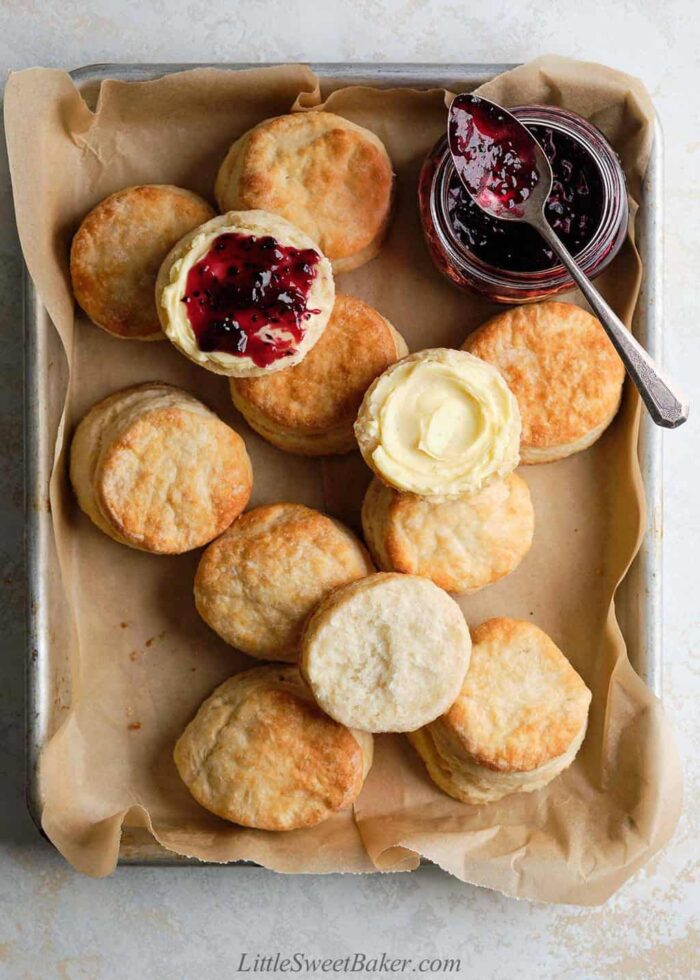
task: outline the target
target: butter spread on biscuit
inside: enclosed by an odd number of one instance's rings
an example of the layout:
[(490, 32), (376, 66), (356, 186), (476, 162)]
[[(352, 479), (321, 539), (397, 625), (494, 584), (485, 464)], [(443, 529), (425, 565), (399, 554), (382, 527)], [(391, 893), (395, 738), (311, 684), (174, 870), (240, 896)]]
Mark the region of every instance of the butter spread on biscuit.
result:
[(506, 475), (517, 466), (519, 459), (520, 417), (517, 403), (500, 373), (489, 364), (462, 351), (437, 349), (410, 356), (387, 370), (369, 392), (358, 421), (360, 427), (367, 418), (365, 434), (373, 445), (370, 452), (372, 466), (385, 480), (397, 489), (427, 496), (446, 496), (476, 492), (492, 479)]

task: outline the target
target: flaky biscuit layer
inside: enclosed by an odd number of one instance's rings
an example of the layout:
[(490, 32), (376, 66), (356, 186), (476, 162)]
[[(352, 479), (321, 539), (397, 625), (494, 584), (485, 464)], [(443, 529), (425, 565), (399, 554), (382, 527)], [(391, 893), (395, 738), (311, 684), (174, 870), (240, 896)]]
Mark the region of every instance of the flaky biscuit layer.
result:
[(504, 772), (492, 770), (474, 763), (460, 755), (452, 755), (448, 749), (438, 744), (431, 726), (426, 726), (414, 732), (407, 733), (407, 737), (421, 757), (431, 778), (439, 788), (454, 798), (469, 804), (478, 805), (495, 802), (513, 793), (522, 792), (533, 792), (546, 786), (562, 772), (571, 765), (579, 750), (585, 736), (587, 726), (585, 722), (567, 750), (560, 756), (529, 772)]
[(332, 113), (314, 110), (289, 114), (265, 120), (234, 143), (221, 166), (216, 180), (215, 193), (221, 210), (261, 209), (281, 215), (306, 232), (330, 259), (336, 273), (347, 272), (367, 262), (377, 254), (388, 229), (392, 209), (394, 178), (391, 161), (383, 144), (374, 133)]
[(104, 199), (85, 217), (73, 239), (70, 260), (71, 279), (76, 300), (94, 323), (115, 336), (124, 339), (155, 340), (163, 337), (154, 297), (155, 282), (161, 264), (172, 247), (188, 232), (212, 218), (215, 212), (207, 202), (190, 191), (170, 185), (144, 185), (125, 188)]
[(112, 539), (140, 550), (171, 554), (181, 553), (206, 544), (225, 530), (244, 508), (252, 490), (252, 469), (242, 438), (193, 396), (168, 384), (153, 382), (120, 391), (94, 406), (78, 425), (71, 445), (70, 478), (82, 510)]
[(511, 474), (502, 480), (494, 481), (478, 493), (440, 502), (409, 494), (402, 494), (374, 479), (367, 490), (362, 509), (362, 524), (366, 541), (376, 563), (381, 569), (425, 576), (447, 591), (459, 594), (474, 592), (497, 581), (515, 569), (529, 551), (534, 532), (534, 513), (528, 486), (521, 477)]
[(359, 579), (374, 571), (369, 555), (353, 533), (333, 518), (300, 504), (279, 503), (256, 508), (243, 515), (229, 531), (208, 547), (201, 558), (194, 584), (195, 603), (201, 616), (226, 642), (250, 655), (264, 659), (296, 661), (303, 624), (313, 609), (326, 594), (337, 587)]
[(198, 803), (220, 817), (248, 827), (278, 831), (314, 826), (355, 801), (372, 763), (373, 746), (371, 736), (339, 725), (322, 713), (306, 690), (295, 667), (270, 665), (241, 673), (224, 682), (202, 705), (175, 745), (174, 758), (179, 774)]
[(539, 463), (557, 460), (586, 449), (596, 441), (611, 422), (619, 407), (625, 372), (623, 364), (598, 320), (580, 307), (567, 303), (549, 301), (515, 307), (497, 315), (473, 332), (463, 344), (464, 349), (494, 365), (502, 374), (517, 399), (522, 420), (521, 457), (524, 463)]

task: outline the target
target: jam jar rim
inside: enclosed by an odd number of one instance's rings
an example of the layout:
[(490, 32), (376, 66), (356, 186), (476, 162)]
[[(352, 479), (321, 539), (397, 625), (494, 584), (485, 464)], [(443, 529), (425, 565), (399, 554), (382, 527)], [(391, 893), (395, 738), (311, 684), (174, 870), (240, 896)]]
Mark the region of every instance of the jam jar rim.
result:
[[(586, 247), (574, 256), (586, 274), (602, 271), (609, 253), (615, 250), (617, 239), (627, 230), (629, 211), (625, 176), (617, 155), (602, 132), (581, 116), (558, 106), (533, 104), (511, 107), (510, 111), (526, 124), (546, 125), (557, 129), (578, 142), (589, 154), (597, 168), (603, 184), (603, 213), (596, 229)], [(527, 271), (503, 269), (485, 262), (464, 246), (455, 234), (448, 217), (447, 194), (454, 168), (452, 164), (445, 135), (434, 148), (430, 156), (439, 157), (430, 182), (428, 203), (431, 221), (449, 261), (456, 266), (467, 267), (480, 277), (486, 290), (506, 288), (514, 292), (528, 293), (534, 289), (551, 291), (569, 287), (573, 281), (564, 266), (559, 263), (543, 270)]]

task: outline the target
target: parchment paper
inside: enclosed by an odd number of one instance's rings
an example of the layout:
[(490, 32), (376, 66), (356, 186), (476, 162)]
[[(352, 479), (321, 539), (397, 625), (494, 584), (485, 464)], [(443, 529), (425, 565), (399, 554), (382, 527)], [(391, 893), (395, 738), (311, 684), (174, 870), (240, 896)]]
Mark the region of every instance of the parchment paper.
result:
[[(145, 555), (111, 542), (80, 513), (67, 485), (65, 451), (69, 434), (87, 407), (113, 390), (152, 378), (179, 384), (201, 397), (244, 435), (254, 465), (253, 505), (288, 498), (326, 509), (357, 527), (367, 472), (357, 454), (321, 461), (280, 453), (253, 434), (230, 404), (225, 381), (188, 363), (168, 343), (128, 343), (109, 337), (74, 312), (67, 270), (69, 240), (87, 210), (111, 191), (136, 182), (178, 183), (212, 199), (213, 175), (232, 140), (269, 115), (321, 105), (321, 87), (309, 69), (296, 66), (234, 72), (200, 69), (145, 83), (103, 82), (94, 113), (63, 71), (33, 69), (10, 76), (5, 111), (18, 227), (28, 267), (64, 345), (71, 373), (50, 496), (71, 644), (73, 703), (43, 752), (40, 769), (44, 830), (72, 865), (91, 875), (106, 875), (115, 867), (122, 824), (146, 827), (166, 848), (208, 861), (248, 859), (287, 873), (414, 869), (422, 854), (462, 879), (522, 897), (580, 904), (601, 903), (671, 837), (680, 807), (681, 783), (676, 752), (661, 706), (631, 668), (614, 615), (613, 594), (639, 545), (644, 523), (643, 495), (636, 454), (640, 404), (630, 389), (615, 424), (593, 449), (563, 462), (520, 469), (531, 488), (537, 517), (534, 548), (513, 576), (460, 603), (471, 626), (494, 614), (531, 619), (551, 634), (594, 692), (589, 732), (575, 765), (546, 789), (477, 808), (458, 803), (435, 788), (407, 741), (398, 735), (377, 738), (375, 764), (354, 810), (311, 830), (276, 835), (227, 825), (198, 807), (178, 779), (171, 757), (173, 741), (213, 686), (251, 662), (221, 642), (195, 614), (191, 582), (200, 553), (174, 558)], [(386, 143), (398, 175), (398, 210), (386, 244), (376, 261), (338, 279), (338, 288), (371, 302), (403, 333), (411, 349), (457, 345), (496, 308), (453, 288), (433, 269), (419, 231), (415, 181), (424, 156), (444, 129), (446, 93), (350, 87), (332, 93), (324, 106), (373, 130)], [(493, 80), (482, 91), (507, 105), (536, 102), (561, 104), (586, 116), (603, 129), (621, 156), (633, 198), (629, 240), (598, 283), (619, 314), (630, 323), (642, 271), (633, 243), (633, 222), (652, 135), (652, 109), (641, 82), (603, 67), (548, 56)]]

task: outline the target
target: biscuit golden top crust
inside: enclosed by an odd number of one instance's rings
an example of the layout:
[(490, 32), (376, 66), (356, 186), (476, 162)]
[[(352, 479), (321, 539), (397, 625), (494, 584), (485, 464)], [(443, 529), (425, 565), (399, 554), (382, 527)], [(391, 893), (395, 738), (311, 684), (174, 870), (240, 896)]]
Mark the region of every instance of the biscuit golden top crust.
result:
[(305, 111), (281, 116), (264, 121), (246, 134), (233, 145), (219, 171), (215, 191), (221, 210), (261, 209), (282, 215), (307, 233), (333, 262), (362, 253), (384, 234), (389, 220), (392, 202), (393, 174), (391, 161), (383, 144), (373, 133), (335, 114), (319, 111)]
[(522, 416), (522, 446), (543, 448), (574, 443), (590, 432), (610, 421), (617, 410), (624, 378), (624, 367), (598, 320), (580, 307), (562, 302), (542, 302), (513, 308), (493, 317), (470, 335), (464, 343), (464, 349), (498, 367), (517, 400)]
[(586, 723), (591, 694), (581, 678), (551, 639), (532, 623), (506, 618), (497, 618), (485, 622), (474, 631), (471, 664), (459, 697), (446, 714), (437, 721), (436, 729), (480, 765), (499, 771), (531, 771), (564, 754)]
[(372, 741), (365, 734), (355, 733), (331, 720), (316, 706), (293, 667), (265, 666), (236, 675), (223, 684), (205, 701), (176, 744), (174, 758), (179, 774), (196, 800), (208, 810), (225, 819), (249, 827), (278, 831), (313, 826), (356, 800), (372, 760)]
[(352, 532), (329, 516), (299, 504), (279, 503), (256, 508), (241, 516), (231, 529), (204, 552), (195, 577), (195, 603), (202, 617), (226, 642), (257, 658), (295, 661), (305, 619), (320, 600), (332, 589), (368, 575), (374, 570), (367, 552)]
[(417, 576), (379, 573), (334, 591), (321, 602), (308, 621), (302, 640), (300, 670), (320, 707), (339, 722), (368, 732), (409, 731), (428, 723), (447, 710), (457, 696), (469, 664), (471, 641), (461, 610), (452, 598), (428, 580)]
[(70, 268), (74, 294), (79, 304), (94, 323), (120, 338), (129, 339), (161, 339), (162, 335), (154, 294), (157, 273), (164, 258), (175, 243), (191, 230), (212, 218), (215, 212), (207, 202), (190, 191), (170, 185), (142, 185), (123, 189), (104, 199), (84, 219), (72, 242)]
[(77, 427), (71, 450), (71, 477), (82, 508), (107, 533), (122, 542), (142, 550), (159, 553), (181, 553), (207, 543), (226, 529), (247, 503), (252, 488), (252, 470), (242, 438), (198, 400), (182, 390), (157, 382), (122, 390), (94, 406)]
[(426, 577), (445, 590), (460, 594), (471, 592), (493, 583), (511, 572), (530, 550), (534, 529), (534, 513), (528, 486), (521, 477), (510, 473), (505, 479), (494, 481), (478, 493), (436, 503), (423, 497), (400, 493), (374, 479), (367, 492), (362, 512), (363, 527), (370, 550), (382, 568)]
[(389, 323), (375, 310), (360, 300), (349, 296), (337, 295), (329, 322), (320, 340), (300, 364), (272, 375), (248, 379), (235, 379), (231, 382), (233, 394), (250, 410), (283, 427), (298, 430), (323, 431), (354, 419), (366, 390), (373, 381), (405, 351), (396, 343), (400, 339)]

